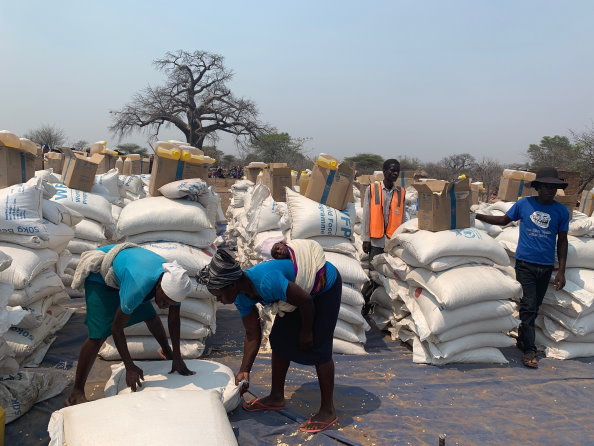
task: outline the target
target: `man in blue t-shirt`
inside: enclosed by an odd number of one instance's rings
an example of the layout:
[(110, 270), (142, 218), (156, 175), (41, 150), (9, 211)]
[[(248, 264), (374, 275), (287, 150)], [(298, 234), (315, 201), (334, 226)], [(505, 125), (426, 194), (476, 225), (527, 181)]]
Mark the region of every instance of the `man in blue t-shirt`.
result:
[(565, 270), (568, 246), (567, 235), (570, 217), (567, 207), (553, 200), (558, 189), (566, 189), (567, 183), (559, 178), (557, 169), (550, 167), (538, 169), (535, 179), (530, 186), (538, 191), (538, 197), (528, 197), (518, 200), (504, 216), (493, 216), (477, 214), (476, 219), (491, 224), (506, 225), (513, 221), (520, 221), (520, 232), (516, 255), (516, 280), (522, 285), (523, 293), (519, 308), (521, 324), (520, 325), (517, 345), (523, 352), (522, 364), (530, 368), (538, 368), (537, 351), (535, 344), (535, 321), (553, 271), (555, 262), (555, 248), (557, 249), (558, 271), (554, 280), (554, 286), (558, 291), (565, 286)]

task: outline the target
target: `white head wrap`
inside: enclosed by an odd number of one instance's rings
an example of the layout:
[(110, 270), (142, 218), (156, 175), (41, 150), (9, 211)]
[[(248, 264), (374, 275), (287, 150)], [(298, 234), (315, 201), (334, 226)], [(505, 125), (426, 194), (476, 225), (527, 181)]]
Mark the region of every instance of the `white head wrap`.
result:
[(161, 287), (166, 295), (171, 299), (177, 302), (180, 302), (185, 299), (190, 292), (192, 287), (190, 279), (185, 269), (180, 266), (175, 260), (173, 263), (163, 263), (162, 265), (165, 272), (164, 273), (161, 280)]

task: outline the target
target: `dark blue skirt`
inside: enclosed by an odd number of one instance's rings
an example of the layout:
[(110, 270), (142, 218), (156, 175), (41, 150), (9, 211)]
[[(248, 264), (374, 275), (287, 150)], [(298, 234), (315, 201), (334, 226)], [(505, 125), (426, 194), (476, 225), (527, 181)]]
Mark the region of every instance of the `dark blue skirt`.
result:
[(274, 353), (286, 360), (305, 365), (318, 365), (330, 361), (332, 357), (333, 336), (339, 312), (342, 290), (342, 279), (338, 272), (336, 280), (329, 290), (312, 297), (314, 302), (315, 312), (313, 324), (313, 332), (314, 344), (312, 349), (306, 351), (301, 349), (299, 345), (299, 335), (301, 327), (301, 316), (299, 310), (287, 313), (282, 317), (276, 317), (270, 336), (271, 347)]

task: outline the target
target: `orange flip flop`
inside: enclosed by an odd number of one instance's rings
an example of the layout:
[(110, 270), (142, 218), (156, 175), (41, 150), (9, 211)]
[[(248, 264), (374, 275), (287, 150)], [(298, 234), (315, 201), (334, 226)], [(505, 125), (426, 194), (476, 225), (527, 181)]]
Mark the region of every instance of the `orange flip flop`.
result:
[(286, 406), (268, 406), (261, 402), (261, 398), (257, 398), (251, 401), (245, 401), (242, 405), (243, 409), (249, 412), (255, 412), (259, 411), (268, 410), (274, 411), (283, 410)]
[(305, 428), (302, 426), (300, 426), (299, 430), (303, 432), (310, 433), (318, 433), (323, 431), (338, 423), (339, 420), (337, 416), (336, 418), (329, 422), (320, 421), (316, 420), (312, 420), (312, 418), (310, 418), (305, 422), (308, 424), (318, 424), (323, 426), (322, 428), (312, 429)]

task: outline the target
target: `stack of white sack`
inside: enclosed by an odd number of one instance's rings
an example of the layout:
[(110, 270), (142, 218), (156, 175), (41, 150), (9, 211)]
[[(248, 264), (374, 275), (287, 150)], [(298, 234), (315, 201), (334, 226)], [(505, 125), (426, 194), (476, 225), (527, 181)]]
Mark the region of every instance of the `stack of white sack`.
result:
[[(118, 235), (121, 241), (135, 243), (162, 256), (168, 261), (176, 261), (189, 273), (193, 286), (192, 293), (181, 303), (181, 349), (183, 357), (189, 359), (200, 357), (204, 350), (204, 339), (216, 330), (216, 307), (214, 298), (203, 285), (198, 284), (195, 277), (201, 269), (210, 262), (215, 249), (213, 243), (216, 238), (215, 225), (220, 201), (211, 194), (211, 190), (200, 180), (184, 180), (180, 182), (172, 183), (161, 188), (161, 193), (186, 197), (190, 191), (185, 186), (192, 186), (192, 197), (172, 199), (165, 196), (144, 198), (130, 203), (123, 209), (118, 222)], [(159, 345), (149, 331), (145, 324), (137, 324), (125, 329), (128, 341), (128, 346), (133, 359), (159, 359)], [(105, 359), (119, 359), (119, 355), (110, 336), (99, 353)], [(155, 306), (168, 335), (167, 310), (161, 310)], [(175, 191), (166, 191), (168, 185)]]
[(386, 245), (386, 253), (376, 257), (373, 262), (377, 273), (373, 278), (383, 286), (374, 291), (371, 299), (376, 305), (373, 317), (380, 328), (388, 327), (394, 338), (413, 345), (413, 362), (438, 365), (453, 363), (508, 363), (498, 348), (513, 346), (516, 342), (506, 334), (519, 325), (519, 321), (513, 316), (517, 306), (512, 300), (521, 297), (521, 287), (509, 271), (509, 258), (503, 248), (484, 231), (473, 228), (435, 232), (417, 230), (417, 219), (406, 222)]
[[(536, 322), (537, 327), (536, 336), (537, 346), (544, 348), (547, 357), (558, 359), (568, 359), (594, 356), (594, 218), (574, 210), (569, 226), (568, 239), (568, 251), (565, 276), (567, 285), (561, 290), (556, 290), (551, 284), (547, 291)], [(506, 228), (497, 239), (514, 259), (519, 237), (519, 227)], [(551, 277), (551, 281), (555, 280), (556, 270)]]
[(0, 190), (0, 251), (13, 259), (11, 265), (0, 272), (0, 282), (4, 282), (2, 294), (8, 294), (7, 308), (10, 313), (11, 327), (4, 336), (8, 346), (15, 352), (15, 360), (23, 367), (38, 367), (55, 337), (55, 333), (65, 324), (72, 314), (72, 310), (64, 308), (61, 304), (69, 300), (64, 288), (61, 277), (70, 255), (66, 247), (74, 235), (73, 226), (81, 220), (81, 216), (49, 200), (56, 191), (54, 187), (37, 176), (25, 183), (12, 186)]
[(236, 222), (237, 226), (237, 254), (236, 258), (244, 270), (260, 263), (271, 259), (270, 251), (274, 243), (284, 240), (280, 225), (281, 215), (287, 214), (287, 203), (274, 201), (268, 187), (262, 184), (257, 184), (243, 200), (245, 205), (242, 213), (238, 215)]
[(281, 228), (287, 240), (296, 239), (311, 239), (319, 242), (325, 252), (326, 260), (333, 264), (341, 274), (343, 286), (340, 310), (334, 336), (333, 350), (337, 353), (362, 355), (366, 354), (364, 347), (366, 340), (365, 332), (371, 329), (361, 314), (361, 310), (364, 304), (364, 299), (360, 291), (363, 285), (369, 279), (361, 266), (357, 250), (354, 244), (354, 233), (353, 229), (356, 213), (354, 203), (350, 203), (344, 211), (339, 210), (320, 204), (286, 188), (288, 212), (281, 217)]
[(249, 200), (255, 184), (248, 180), (240, 180), (230, 187), (232, 196), (229, 207), (226, 211), (226, 215), (228, 220), (225, 236), (226, 245), (231, 249), (240, 249), (239, 244), (247, 239), (247, 235), (245, 232), (245, 215), (246, 209), (245, 202)]
[(54, 184), (57, 192), (51, 200), (85, 217), (74, 227), (74, 237), (66, 248), (71, 252), (72, 256), (66, 267), (63, 279), (68, 293), (71, 297), (84, 297), (84, 290), (74, 290), (70, 287), (73, 275), (80, 260), (81, 254), (86, 251), (95, 249), (100, 246), (113, 243), (115, 239), (116, 221), (124, 200), (119, 196), (117, 169), (107, 174), (97, 176), (103, 184), (95, 184), (93, 189), (102, 193), (85, 192), (70, 188), (62, 184)]

